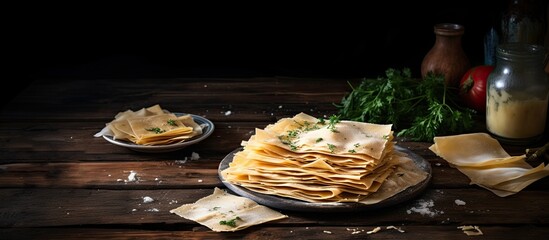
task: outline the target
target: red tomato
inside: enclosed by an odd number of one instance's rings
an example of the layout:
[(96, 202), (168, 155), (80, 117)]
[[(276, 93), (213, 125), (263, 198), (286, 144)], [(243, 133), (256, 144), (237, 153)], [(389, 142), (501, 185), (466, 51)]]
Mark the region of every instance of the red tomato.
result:
[(462, 78), (459, 85), (459, 93), (461, 101), (468, 107), (477, 111), (481, 113), (484, 113), (486, 109), (486, 87), (487, 79), (489, 75), (493, 70), (495, 66), (487, 65), (481, 65), (472, 68), (467, 71)]

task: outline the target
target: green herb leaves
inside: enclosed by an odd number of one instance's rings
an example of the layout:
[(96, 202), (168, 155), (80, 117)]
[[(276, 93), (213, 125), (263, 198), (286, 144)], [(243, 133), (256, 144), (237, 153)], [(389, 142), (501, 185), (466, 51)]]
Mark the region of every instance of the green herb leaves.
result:
[[(295, 145), (300, 133), (316, 130), (321, 128), (322, 126), (327, 124), (327, 129), (335, 133), (339, 133), (336, 129), (336, 125), (340, 122), (339, 116), (335, 115), (332, 115), (329, 120), (329, 122), (321, 118), (316, 123), (312, 123), (307, 121), (300, 122), (294, 121), (299, 127), (296, 129), (287, 131), (287, 134), (279, 135), (278, 138), (282, 143), (289, 146), (292, 151), (298, 150), (300, 146)], [(317, 143), (323, 141), (322, 137), (315, 140)]]
[(155, 132), (157, 134), (158, 134), (166, 132), (166, 131), (161, 129), (157, 127), (153, 127), (155, 128), (149, 128), (144, 130)]
[(221, 225), (226, 225), (234, 228), (235, 227), (237, 226), (236, 221), (239, 220), (243, 220), (238, 216), (230, 220), (222, 220), (218, 223)]
[(279, 140), (284, 144), (289, 146), (292, 151), (296, 151), (298, 148), (299, 147), (295, 145), (295, 140), (297, 137), (299, 133), (299, 130), (291, 130), (286, 132), (288, 132), (288, 134), (278, 136)]
[(336, 151), (336, 146), (333, 144), (327, 143), (327, 145), (331, 153), (334, 153), (335, 149)]
[(342, 118), (357, 121), (376, 123), (390, 123), (397, 127), (400, 122), (402, 117), (406, 117), (407, 114), (413, 111), (414, 99), (415, 95), (413, 89), (414, 82), (411, 79), (411, 72), (407, 69), (401, 71), (390, 69), (386, 71), (386, 78), (379, 77), (378, 79), (364, 79), (357, 88), (353, 88), (351, 93), (342, 99), (341, 105), (336, 105), (340, 110), (339, 114)]
[[(158, 127), (151, 127), (153, 128), (149, 128), (145, 129), (145, 130), (153, 132), (157, 134), (160, 134), (166, 132), (166, 130), (164, 130)], [(175, 120), (170, 119), (166, 121), (167, 123), (168, 124), (172, 126), (178, 126), (176, 122), (175, 121)]]
[(176, 120), (170, 119), (166, 121), (168, 122), (167, 123), (172, 126), (178, 126), (176, 122), (174, 121)]
[(457, 96), (445, 87), (443, 75), (428, 74), (424, 79), (412, 79), (410, 70), (406, 68), (401, 71), (391, 68), (386, 71), (386, 77), (380, 77), (376, 79), (363, 79), (360, 85), (356, 88), (352, 88), (352, 92), (343, 98), (341, 104), (336, 104), (341, 118), (349, 120), (384, 124), (388, 123), (393, 124), (394, 129), (398, 131), (396, 136), (407, 137), (414, 141), (431, 141), (436, 135), (453, 134), (468, 131), (473, 127), (472, 110), (459, 107), (456, 103)]
[(340, 116), (338, 115), (332, 115), (329, 120), (329, 122), (327, 128), (328, 129), (333, 132), (339, 132), (336, 129), (336, 124), (340, 122)]

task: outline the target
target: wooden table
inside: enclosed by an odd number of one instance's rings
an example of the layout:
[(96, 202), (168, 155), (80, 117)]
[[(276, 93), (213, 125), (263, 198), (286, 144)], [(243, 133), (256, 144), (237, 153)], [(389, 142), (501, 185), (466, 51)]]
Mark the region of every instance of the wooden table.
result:
[[(283, 117), (290, 117), (302, 111), (321, 118), (338, 112), (332, 103), (339, 103), (344, 95), (350, 91), (347, 81), (356, 83), (357, 79), (298, 79), (281, 78), (198, 79), (78, 80), (41, 80), (34, 83), (18, 97), (5, 106), (0, 116), (0, 200), (0, 239), (158, 238), (173, 239), (418, 239), (422, 238), (445, 239), (546, 239), (549, 234), (549, 178), (541, 179), (517, 194), (503, 198), (475, 185), (470, 185), (468, 178), (427, 149), (432, 143), (424, 142), (404, 142), (398, 139), (398, 144), (411, 150), (429, 161), (433, 169), (432, 180), (426, 191), (416, 198), (395, 206), (371, 211), (339, 213), (324, 213), (283, 211), (289, 218), (259, 225), (235, 232), (216, 233), (197, 223), (172, 214), (169, 210), (211, 194), (215, 187), (225, 188), (219, 179), (217, 169), (221, 159), (251, 136), (255, 128), (261, 128)], [(197, 144), (176, 152), (151, 154), (135, 152), (93, 136), (120, 111), (129, 109), (136, 110), (156, 104), (175, 112), (186, 112), (206, 117), (215, 124), (215, 130), (209, 138)], [(457, 226), (478, 225), (485, 236), (467, 237)], [(432, 201), (433, 205), (428, 208), (430, 216), (411, 211), (421, 201)], [(126, 182), (130, 170), (137, 172), (138, 182)], [(523, 154), (524, 148), (504, 146), (512, 154)], [(391, 225), (402, 228), (404, 233), (385, 229)], [(379, 225), (383, 230), (375, 234), (365, 234)], [(154, 203), (143, 203), (144, 196), (153, 197)], [(199, 159), (183, 161), (190, 158), (193, 152), (199, 154)], [(464, 201), (466, 205), (457, 205), (456, 200)]]

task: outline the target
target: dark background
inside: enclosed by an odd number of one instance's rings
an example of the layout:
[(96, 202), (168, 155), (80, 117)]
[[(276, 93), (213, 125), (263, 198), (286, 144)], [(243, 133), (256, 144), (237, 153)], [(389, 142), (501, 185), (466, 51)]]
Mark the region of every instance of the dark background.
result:
[(497, 25), (506, 1), (489, 0), (485, 1), (443, 1), (431, 2), (407, 1), (361, 2), (355, 5), (313, 4), (301, 7), (294, 4), (234, 5), (209, 3), (199, 6), (180, 3), (173, 5), (128, 4), (115, 6), (108, 2), (92, 2), (76, 5), (69, 4), (17, 6), (4, 9), (14, 15), (7, 20), (7, 32), (3, 35), (8, 41), (8, 70), (4, 76), (15, 87), (3, 88), (3, 94), (9, 98), (25, 87), (31, 81), (42, 78), (67, 79), (127, 78), (288, 76), (345, 78), (350, 77), (376, 77), (382, 75), (387, 68), (410, 68), (415, 76), (419, 76), (422, 59), (434, 43), (433, 25), (442, 22), (464, 24), (463, 47), (473, 66), (483, 64), (483, 37), (490, 27)]

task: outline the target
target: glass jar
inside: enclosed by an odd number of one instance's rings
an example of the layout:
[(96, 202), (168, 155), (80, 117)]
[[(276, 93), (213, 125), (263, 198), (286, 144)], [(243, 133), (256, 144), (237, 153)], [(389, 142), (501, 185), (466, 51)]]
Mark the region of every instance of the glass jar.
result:
[(507, 8), (503, 12), (501, 19), (501, 43), (519, 42), (539, 45), (543, 45), (544, 43), (547, 26), (546, 27), (547, 1), (543, 0), (507, 0), (506, 3)]
[(549, 81), (544, 71), (545, 50), (542, 46), (522, 43), (509, 43), (498, 45), (496, 53), (496, 67), (488, 77), (487, 82), (486, 123), (488, 132), (503, 143), (523, 145), (533, 144), (543, 137), (546, 121), (549, 97)]

